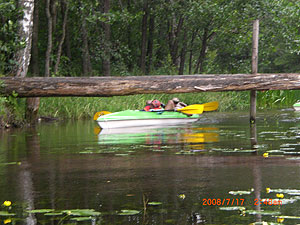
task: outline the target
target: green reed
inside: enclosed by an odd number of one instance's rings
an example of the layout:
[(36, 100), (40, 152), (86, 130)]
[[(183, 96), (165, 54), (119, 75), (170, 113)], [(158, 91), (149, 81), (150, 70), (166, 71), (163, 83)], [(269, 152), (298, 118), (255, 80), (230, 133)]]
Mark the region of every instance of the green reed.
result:
[[(177, 97), (182, 101), (188, 104), (200, 104), (212, 101), (219, 101), (219, 112), (239, 110), (249, 110), (250, 92), (246, 91), (247, 92), (220, 92), (196, 93), (174, 94), (146, 94), (126, 96), (102, 97), (58, 97), (40, 98), (40, 104), (39, 115), (59, 118), (72, 119), (91, 118), (97, 111), (107, 111), (114, 112), (129, 109), (143, 109), (147, 100), (153, 99), (157, 99), (166, 104), (168, 100)], [(300, 97), (300, 90), (290, 91), (273, 91), (257, 92), (257, 105), (258, 109), (279, 108), (290, 108)], [(4, 104), (8, 100), (4, 98), (0, 98), (0, 117), (5, 115)], [(20, 112), (24, 112), (24, 99), (18, 101)]]

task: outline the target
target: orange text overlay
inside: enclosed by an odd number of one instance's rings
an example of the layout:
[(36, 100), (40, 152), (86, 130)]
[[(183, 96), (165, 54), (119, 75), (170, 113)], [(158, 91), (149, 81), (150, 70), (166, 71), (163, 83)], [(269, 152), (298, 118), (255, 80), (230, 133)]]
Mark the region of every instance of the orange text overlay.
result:
[(213, 205), (222, 206), (241, 206), (244, 204), (244, 200), (246, 199), (240, 198), (232, 198), (234, 199), (226, 198), (223, 199), (219, 198), (203, 198), (203, 200), (202, 205), (207, 206)]
[(256, 198), (255, 200), (254, 198), (254, 205), (282, 205), (282, 201), (278, 199), (260, 199)]

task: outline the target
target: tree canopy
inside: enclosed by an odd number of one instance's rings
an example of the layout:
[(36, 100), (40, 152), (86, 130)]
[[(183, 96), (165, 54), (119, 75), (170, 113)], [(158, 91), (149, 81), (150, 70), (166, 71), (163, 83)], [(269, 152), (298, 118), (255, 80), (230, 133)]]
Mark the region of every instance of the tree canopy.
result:
[[(256, 19), (260, 19), (259, 54), (259, 62), (258, 71), (262, 73), (271, 72), (300, 72), (300, 2), (295, 0), (260, 0), (254, 1), (232, 0), (120, 0), (116, 1), (108, 0), (84, 0), (80, 1), (68, 0), (57, 0), (39, 1), (35, 0), (35, 10), (33, 22), (33, 37), (29, 75), (40, 76), (92, 76), (115, 75), (168, 74), (227, 73), (249, 73), (251, 68), (252, 22)], [(19, 49), (24, 48), (24, 42), (18, 38), (17, 23), (23, 12), (17, 0), (4, 0), (0, 5), (0, 73), (5, 74), (13, 73), (13, 68), (17, 63), (14, 59), (14, 55)]]

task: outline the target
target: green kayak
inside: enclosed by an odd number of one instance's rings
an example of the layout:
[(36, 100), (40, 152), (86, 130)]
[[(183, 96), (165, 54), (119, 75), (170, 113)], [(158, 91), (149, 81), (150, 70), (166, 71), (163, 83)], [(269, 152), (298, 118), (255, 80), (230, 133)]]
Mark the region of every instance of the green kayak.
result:
[(293, 106), (293, 107), (296, 111), (300, 111), (300, 101), (297, 101)]
[(134, 127), (138, 127), (143, 126), (147, 127), (149, 126), (170, 125), (181, 124), (183, 123), (194, 122), (199, 119), (199, 115), (195, 114), (189, 115), (183, 113), (172, 111), (154, 111), (150, 112), (137, 110), (127, 110), (108, 114), (99, 116), (96, 120), (101, 128), (111, 128)]

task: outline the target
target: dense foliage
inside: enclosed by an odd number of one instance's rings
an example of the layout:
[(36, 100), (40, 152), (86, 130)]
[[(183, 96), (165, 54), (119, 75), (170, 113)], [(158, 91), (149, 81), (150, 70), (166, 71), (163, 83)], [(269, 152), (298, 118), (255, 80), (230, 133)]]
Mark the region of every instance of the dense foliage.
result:
[[(193, 0), (189, 1), (171, 0), (124, 0), (120, 1), (102, 0), (77, 1), (54, 0), (50, 2), (50, 12), (53, 29), (51, 34), (53, 46), (50, 59), (50, 75), (63, 76), (99, 75), (162, 74), (224, 73), (250, 72), (251, 68), (252, 23), (253, 19), (260, 19), (259, 72), (299, 72), (300, 68), (299, 60), (300, 24), (300, 2), (291, 0), (260, 0), (254, 1), (232, 0)], [(16, 22), (21, 13), (17, 9), (15, 0), (5, 0), (0, 6), (0, 73), (9, 73), (14, 64), (13, 55), (21, 43), (16, 42)], [(39, 75), (44, 76), (45, 56), (48, 45), (48, 20), (46, 14), (46, 1), (37, 1), (34, 24), (39, 26), (33, 31), (38, 33), (38, 41), (33, 43), (33, 47), (38, 46), (38, 57)], [(61, 53), (57, 53), (61, 42), (63, 43)], [(55, 67), (58, 57), (60, 58), (57, 71)], [(62, 26), (65, 18), (66, 25)]]
[[(234, 0), (121, 0), (117, 1), (107, 0), (84, 0), (80, 1), (68, 0), (56, 0), (40, 1), (36, 0), (33, 20), (32, 49), (30, 68), (28, 76), (97, 76), (116, 75), (120, 76), (150, 74), (244, 73), (251, 73), (252, 22), (256, 19), (260, 19), (259, 54), (258, 72), (300, 72), (300, 1), (294, 0), (258, 0), (254, 1)], [(14, 74), (12, 69), (16, 66), (15, 53), (24, 47), (24, 41), (18, 37), (18, 21), (22, 16), (22, 9), (18, 6), (21, 0), (2, 0), (0, 4), (0, 74)], [(70, 98), (71, 103), (64, 106), (58, 103), (62, 99), (44, 101), (41, 105), (41, 114), (49, 112), (53, 109), (52, 116), (75, 117), (89, 116), (97, 110), (89, 106), (101, 108), (99, 101), (94, 99), (76, 100), (78, 107), (74, 105), (74, 100)], [(243, 109), (248, 107), (248, 93), (221, 93), (217, 95), (211, 93), (203, 95), (195, 94), (181, 97), (189, 103), (201, 102), (212, 99), (206, 96), (213, 96), (214, 100), (222, 99), (222, 110), (231, 109)], [(295, 100), (300, 98), (299, 91), (271, 91), (258, 94), (258, 106), (263, 108), (276, 106), (290, 106)], [(126, 108), (140, 107), (149, 96), (137, 96), (114, 99), (115, 104), (108, 109), (114, 111)], [(16, 114), (16, 106), (24, 106), (23, 101), (17, 101), (13, 98), (0, 98), (0, 105), (10, 105)], [(4, 107), (0, 107), (0, 121), (6, 114)], [(133, 102), (138, 101), (143, 103), (124, 105), (120, 102)], [(103, 106), (107, 106), (111, 99), (102, 100)], [(166, 102), (166, 96), (162, 95), (156, 97)]]

